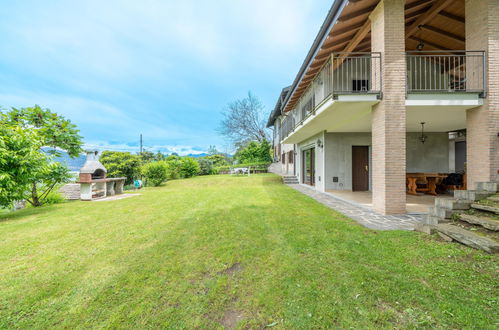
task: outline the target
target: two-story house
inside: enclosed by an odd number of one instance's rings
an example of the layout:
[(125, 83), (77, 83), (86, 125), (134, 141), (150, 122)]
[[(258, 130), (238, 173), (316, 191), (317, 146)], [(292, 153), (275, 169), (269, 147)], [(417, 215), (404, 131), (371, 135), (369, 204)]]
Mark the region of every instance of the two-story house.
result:
[(273, 169), (284, 175), (296, 175), (294, 162), (295, 154), (295, 144), (285, 144), (281, 143), (282, 139), (289, 131), (289, 127), (290, 122), (283, 120), (286, 116), (281, 113), (283, 103), (289, 91), (290, 87), (287, 87), (282, 90), (275, 107), (274, 108), (270, 115), (267, 123), (267, 127), (273, 127), (273, 154), (274, 164), (278, 165)]
[[(465, 180), (470, 188), (476, 182), (494, 180), (499, 165), (499, 0), (335, 0), (292, 85), (283, 91), (269, 120), (276, 133), (274, 143), (276, 159), (282, 160), (283, 154), (293, 151), (294, 172), (301, 184), (308, 184), (320, 191), (366, 191), (371, 193), (373, 209), (384, 214), (406, 213), (406, 193), (426, 185), (426, 192), (434, 190), (435, 182), (449, 173), (466, 171)], [(409, 180), (419, 176), (423, 179), (418, 182)]]

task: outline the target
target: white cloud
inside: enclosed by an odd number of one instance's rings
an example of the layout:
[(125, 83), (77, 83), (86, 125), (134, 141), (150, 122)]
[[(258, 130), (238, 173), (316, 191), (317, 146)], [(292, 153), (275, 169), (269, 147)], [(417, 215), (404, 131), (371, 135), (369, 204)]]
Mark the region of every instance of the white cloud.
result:
[[(159, 151), (166, 154), (176, 153), (181, 156), (190, 155), (197, 155), (205, 153), (207, 149), (204, 149), (197, 147), (185, 145), (165, 145), (159, 144), (145, 147), (144, 150), (154, 152), (154, 153)], [(139, 152), (139, 146), (133, 146), (126, 144), (121, 144), (119, 143), (115, 144), (103, 141), (95, 141), (93, 142), (89, 142), (84, 144), (84, 149), (94, 150), (94, 149), (102, 151), (107, 150), (118, 151), (122, 151), (135, 153)]]

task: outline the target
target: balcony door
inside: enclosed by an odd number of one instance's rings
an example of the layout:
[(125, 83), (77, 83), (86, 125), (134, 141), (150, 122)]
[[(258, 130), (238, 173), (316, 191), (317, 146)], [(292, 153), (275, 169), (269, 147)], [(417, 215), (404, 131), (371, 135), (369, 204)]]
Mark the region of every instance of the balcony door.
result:
[(308, 184), (312, 186), (316, 185), (315, 184), (315, 148), (311, 148), (306, 150), (302, 151), (302, 158), (303, 178), (302, 180), (304, 184)]
[(369, 191), (369, 146), (352, 146), (352, 191)]

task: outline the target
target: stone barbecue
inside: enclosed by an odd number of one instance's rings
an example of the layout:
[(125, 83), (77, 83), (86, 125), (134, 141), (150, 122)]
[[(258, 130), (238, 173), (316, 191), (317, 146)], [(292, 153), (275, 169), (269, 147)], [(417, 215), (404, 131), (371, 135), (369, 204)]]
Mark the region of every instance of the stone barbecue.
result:
[(80, 171), (79, 177), (80, 191), (80, 200), (87, 200), (87, 201), (123, 193), (123, 189), (126, 178), (125, 177), (115, 178), (107, 178), (107, 171), (106, 169), (99, 160), (98, 151), (87, 151), (87, 156), (86, 161)]

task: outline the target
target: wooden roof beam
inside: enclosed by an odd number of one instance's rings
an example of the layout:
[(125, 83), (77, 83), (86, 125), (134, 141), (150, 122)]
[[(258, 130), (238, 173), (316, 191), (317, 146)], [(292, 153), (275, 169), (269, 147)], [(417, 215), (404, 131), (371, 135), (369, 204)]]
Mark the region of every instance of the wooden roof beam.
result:
[(443, 16), (460, 23), (465, 23), (465, 18), (455, 15), (446, 11), (443, 10), (439, 12), (439, 15)]
[(417, 18), (415, 22), (406, 30), (406, 39), (413, 35), (419, 30), (419, 26), (425, 24), (435, 17), (441, 11), (447, 6), (454, 0), (439, 0), (434, 3), (428, 11)]
[(378, 4), (361, 9), (358, 10), (346, 15), (341, 16), (339, 19), (340, 22), (346, 21), (363, 15), (370, 13), (377, 5)]
[(421, 6), (425, 6), (436, 0), (419, 0), (407, 5), (406, 3), (405, 7), (405, 11), (409, 11), (413, 9)]
[[(352, 52), (364, 39), (370, 31), (371, 29), (371, 22), (368, 18), (363, 26), (362, 26), (349, 43), (344, 49), (343, 52), (348, 53), (348, 52)], [(343, 62), (346, 55), (344, 54), (340, 54), (340, 55), (333, 64), (333, 70), (340, 66)]]
[(333, 30), (332, 33), (333, 36), (338, 36), (346, 33), (350, 33), (362, 27), (363, 23), (361, 21), (360, 23), (354, 24), (341, 29)]
[(443, 50), (452, 51), (452, 49), (447, 48), (437, 44), (430, 41), (419, 38), (412, 36), (410, 36), (409, 39), (419, 42), (421, 42), (426, 45), (428, 45), (436, 49), (437, 50)]
[(405, 15), (405, 21), (410, 21), (408, 20), (414, 19), (414, 17), (418, 16), (427, 12), (429, 8), (429, 6), (421, 9)]
[(459, 42), (464, 43), (465, 42), (465, 38), (459, 35), (451, 33), (447, 31), (443, 30), (439, 28), (428, 25), (422, 25), (421, 28), (435, 33), (439, 34), (443, 36), (454, 40)]

